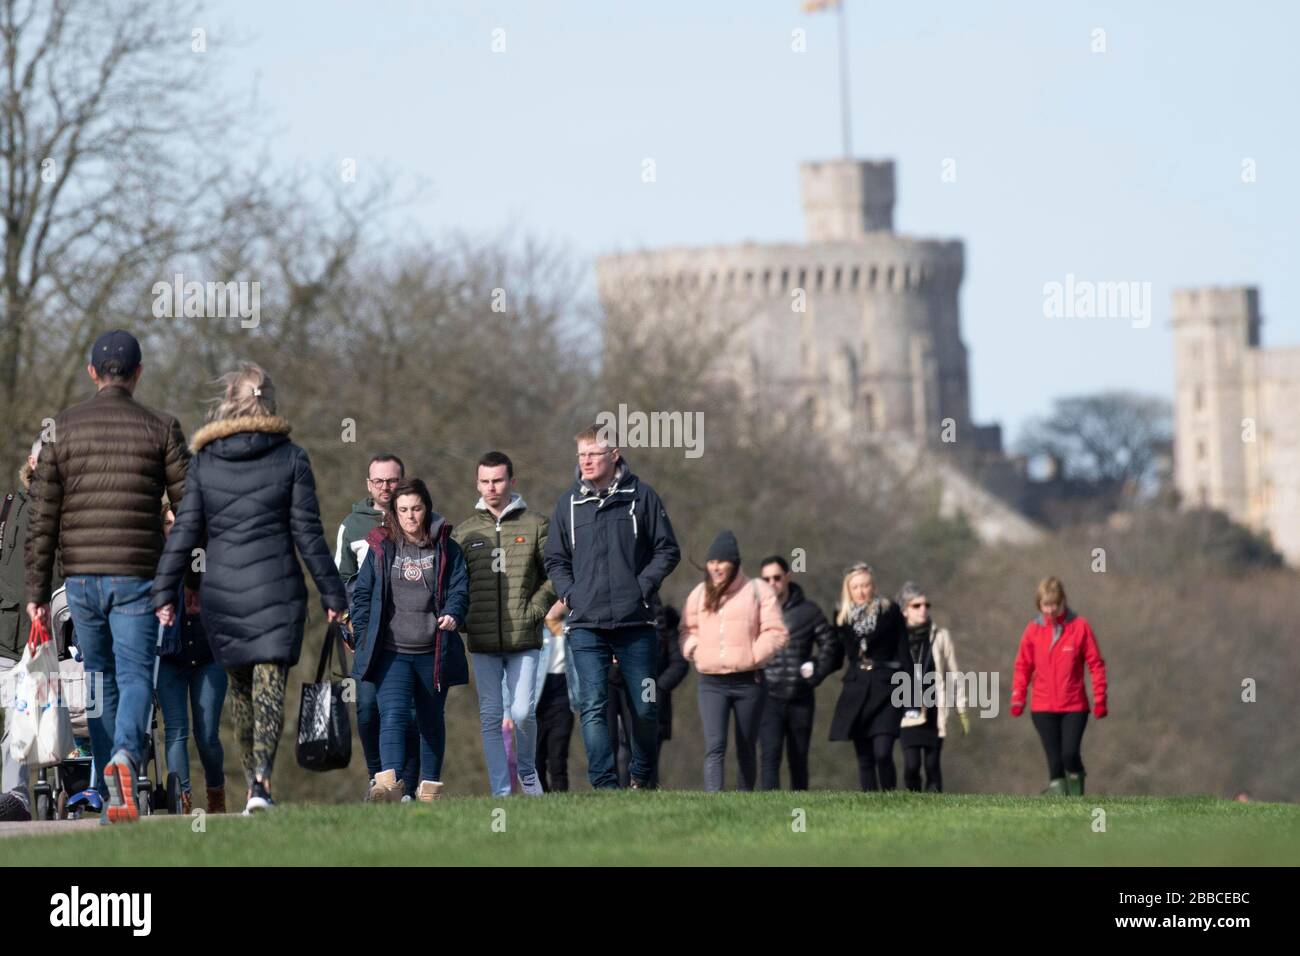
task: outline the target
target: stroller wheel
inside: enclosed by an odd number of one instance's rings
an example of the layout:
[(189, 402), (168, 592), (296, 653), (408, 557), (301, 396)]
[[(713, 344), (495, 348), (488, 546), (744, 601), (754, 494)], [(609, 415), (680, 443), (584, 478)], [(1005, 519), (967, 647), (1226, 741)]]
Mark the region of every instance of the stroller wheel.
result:
[(153, 796), (152, 789), (146, 787), (139, 790), (137, 796), (138, 811), (140, 816), (148, 816), (152, 814), (154, 804), (152, 798)]
[(48, 821), (55, 819), (55, 806), (50, 794), (47, 791), (36, 794), (35, 809), (34, 817), (39, 820)]
[(56, 815), (57, 819), (62, 820), (68, 819), (67, 802), (67, 792), (61, 790), (58, 795), (56, 801)]
[(179, 775), (173, 772), (168, 774), (166, 789), (166, 805), (170, 815), (183, 815), (182, 790)]

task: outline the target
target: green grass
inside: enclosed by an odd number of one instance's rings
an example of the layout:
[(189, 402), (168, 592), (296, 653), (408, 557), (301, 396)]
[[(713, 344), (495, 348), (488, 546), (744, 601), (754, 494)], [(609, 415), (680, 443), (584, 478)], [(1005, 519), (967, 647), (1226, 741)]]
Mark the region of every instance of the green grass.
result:
[[(207, 817), (206, 832), (193, 832), (193, 819), (173, 819), (0, 839), (0, 854), (7, 865), (463, 865), (530, 864), (563, 865), (749, 864), (768, 865), (1294, 865), (1300, 858), (1300, 805), (1244, 804), (1210, 798), (1085, 797), (1081, 799), (823, 792), (726, 793), (663, 792), (548, 795), (544, 798), (455, 798), (429, 805), (286, 805), (257, 818)], [(1093, 832), (1095, 809), (1105, 810), (1106, 832)], [(806, 812), (806, 832), (793, 832), (796, 808)], [(505, 832), (493, 832), (494, 810), (504, 809)]]

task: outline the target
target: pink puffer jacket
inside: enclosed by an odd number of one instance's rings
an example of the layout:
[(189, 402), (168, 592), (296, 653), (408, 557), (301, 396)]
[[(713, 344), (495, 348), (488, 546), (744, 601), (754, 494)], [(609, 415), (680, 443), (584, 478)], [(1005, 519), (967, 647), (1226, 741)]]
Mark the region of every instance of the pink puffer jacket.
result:
[(694, 664), (701, 674), (725, 674), (750, 671), (763, 667), (770, 658), (786, 645), (788, 637), (781, 608), (772, 588), (764, 582), (737, 575), (722, 600), (716, 612), (704, 611), (705, 584), (701, 583), (691, 593), (686, 602), (680, 630), (680, 639), (683, 656)]

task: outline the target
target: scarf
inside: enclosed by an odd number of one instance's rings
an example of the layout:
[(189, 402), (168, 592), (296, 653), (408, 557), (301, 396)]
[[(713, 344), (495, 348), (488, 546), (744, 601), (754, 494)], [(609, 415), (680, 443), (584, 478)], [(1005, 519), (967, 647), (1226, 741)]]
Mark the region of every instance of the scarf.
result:
[(867, 643), (870, 637), (874, 634), (881, 605), (881, 600), (878, 596), (866, 604), (854, 605), (850, 613), (850, 623), (855, 634), (858, 638), (860, 654), (863, 658), (867, 658)]
[(925, 645), (929, 639), (932, 627), (931, 621), (913, 628), (908, 628), (909, 646), (914, 663), (919, 664), (923, 657)]

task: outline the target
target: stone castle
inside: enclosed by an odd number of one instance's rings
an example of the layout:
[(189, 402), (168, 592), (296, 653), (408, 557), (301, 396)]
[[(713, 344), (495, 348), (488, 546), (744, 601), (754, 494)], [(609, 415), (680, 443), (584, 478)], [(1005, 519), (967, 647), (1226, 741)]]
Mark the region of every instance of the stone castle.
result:
[(705, 320), (723, 311), (740, 316), (737, 328), (745, 357), (731, 370), (757, 400), (772, 400), (800, 415), (835, 446), (853, 454), (868, 446), (886, 453), (900, 469), (920, 468), (940, 481), (942, 511), (964, 513), (985, 541), (1035, 541), (1043, 532), (1014, 506), (1018, 475), (1002, 453), (1001, 427), (977, 425), (971, 419), (967, 351), (961, 336), (958, 296), (965, 265), (961, 241), (915, 239), (893, 232), (894, 163), (838, 160), (804, 163), (800, 168), (806, 235), (805, 243), (754, 243), (648, 251), (602, 256), (597, 261), (598, 291), (607, 311), (637, 300), (679, 301)]
[(1261, 349), (1258, 290), (1248, 287), (1179, 290), (1174, 293), (1171, 313), (1175, 352), (1174, 481), (1185, 506), (1214, 508), (1257, 531), (1270, 533), (1273, 544), (1291, 564), (1300, 563), (1300, 430), (1291, 416), (1300, 410), (1300, 347)]

